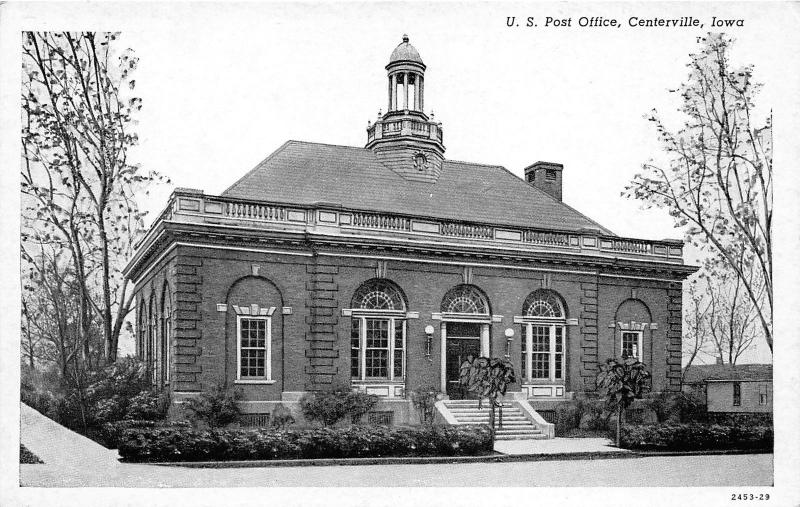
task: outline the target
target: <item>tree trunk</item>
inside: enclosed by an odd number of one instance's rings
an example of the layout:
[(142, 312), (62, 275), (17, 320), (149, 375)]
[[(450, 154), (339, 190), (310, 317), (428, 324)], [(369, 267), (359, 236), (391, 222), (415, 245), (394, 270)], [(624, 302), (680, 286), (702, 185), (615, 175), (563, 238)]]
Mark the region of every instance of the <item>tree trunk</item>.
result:
[(616, 445), (619, 449), (620, 445), (620, 435), (622, 418), (623, 410), (622, 405), (619, 405), (618, 410), (616, 425)]

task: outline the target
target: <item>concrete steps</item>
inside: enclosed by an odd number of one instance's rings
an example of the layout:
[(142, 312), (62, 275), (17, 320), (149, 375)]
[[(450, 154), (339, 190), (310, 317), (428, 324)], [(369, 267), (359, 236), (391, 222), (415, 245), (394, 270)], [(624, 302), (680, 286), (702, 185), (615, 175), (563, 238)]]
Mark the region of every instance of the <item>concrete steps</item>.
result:
[[(497, 440), (535, 440), (548, 438), (523, 412), (516, 402), (504, 401), (502, 405), (502, 427), (499, 426), (500, 420), (499, 408), (495, 411), (496, 423), (496, 429), (495, 436)], [(477, 400), (446, 400), (444, 405), (458, 425), (477, 424), (489, 424), (491, 411), (489, 402), (483, 402), (481, 409)]]

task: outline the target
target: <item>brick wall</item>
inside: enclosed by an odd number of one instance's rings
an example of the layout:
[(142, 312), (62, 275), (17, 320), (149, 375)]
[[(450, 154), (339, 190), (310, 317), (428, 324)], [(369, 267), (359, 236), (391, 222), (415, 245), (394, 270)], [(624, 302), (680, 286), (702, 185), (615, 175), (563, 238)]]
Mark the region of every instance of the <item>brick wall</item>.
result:
[[(233, 298), (258, 299), (255, 303), (277, 307), (273, 331), (273, 386), (242, 386), (247, 401), (280, 400), (282, 393), (322, 389), (334, 383), (350, 381), (349, 356), (350, 319), (342, 317), (341, 309), (350, 307), (352, 295), (360, 284), (376, 276), (378, 260), (365, 255), (361, 257), (313, 255), (308, 250), (294, 255), (183, 247), (137, 285), (138, 297), (148, 298), (151, 289), (169, 279), (174, 293), (174, 390), (196, 392), (214, 383), (235, 380), (235, 319), (231, 311), (217, 312), (217, 303), (232, 304)], [(492, 313), (503, 318), (491, 325), (491, 349), (494, 356), (506, 355), (505, 328), (514, 329), (510, 358), (516, 368), (520, 364), (522, 329), (512, 321), (529, 293), (545, 286), (558, 293), (564, 301), (568, 318), (577, 319), (578, 326), (567, 326), (566, 391), (593, 391), (598, 363), (617, 354), (619, 331), (613, 327), (621, 304), (633, 296), (645, 305), (659, 328), (645, 333), (643, 350), (653, 375), (653, 390), (679, 389), (680, 367), (680, 285), (657, 281), (614, 278), (585, 274), (475, 266), (471, 272), (472, 282), (488, 295)], [(386, 260), (386, 277), (396, 283), (405, 293), (410, 311), (420, 312), (420, 318), (407, 320), (407, 390), (424, 385), (439, 386), (441, 357), (440, 334), (441, 322), (431, 320), (431, 313), (440, 311), (441, 299), (450, 288), (464, 282), (464, 267), (453, 257), (450, 264), (421, 263), (408, 260)], [(423, 329), (429, 324), (435, 326), (430, 357), (425, 356), (426, 337)], [(264, 284), (236, 289), (241, 280), (254, 276), (264, 280)], [(281, 307), (291, 307), (291, 314), (281, 315)], [(524, 267), (547, 269), (529, 262)]]

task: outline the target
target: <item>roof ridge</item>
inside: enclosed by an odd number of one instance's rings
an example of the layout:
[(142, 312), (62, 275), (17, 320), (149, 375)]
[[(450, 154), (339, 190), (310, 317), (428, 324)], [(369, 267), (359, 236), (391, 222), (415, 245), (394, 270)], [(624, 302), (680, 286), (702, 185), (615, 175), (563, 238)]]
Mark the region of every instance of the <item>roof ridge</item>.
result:
[(487, 164), (457, 160), (445, 159), (443, 163), (450, 163), (470, 165), (474, 166), (489, 167), (493, 167), (502, 168), (508, 171), (505, 167), (497, 164)]
[(515, 179), (526, 185), (529, 188), (534, 190), (540, 194), (545, 196), (560, 205), (577, 214), (591, 223), (597, 226), (602, 230), (614, 236), (618, 236), (606, 227), (565, 203), (563, 200), (558, 199), (546, 192), (529, 184), (522, 178), (512, 172), (503, 165), (499, 165), (481, 164), (469, 162), (456, 162), (470, 165), (474, 165), (484, 167), (491, 167), (498, 168), (504, 171)]
[(303, 144), (311, 144), (316, 145), (350, 149), (366, 151), (373, 152), (367, 148), (355, 146), (344, 145), (328, 143), (319, 142), (311, 141), (307, 141), (291, 139), (284, 144), (294, 143)]

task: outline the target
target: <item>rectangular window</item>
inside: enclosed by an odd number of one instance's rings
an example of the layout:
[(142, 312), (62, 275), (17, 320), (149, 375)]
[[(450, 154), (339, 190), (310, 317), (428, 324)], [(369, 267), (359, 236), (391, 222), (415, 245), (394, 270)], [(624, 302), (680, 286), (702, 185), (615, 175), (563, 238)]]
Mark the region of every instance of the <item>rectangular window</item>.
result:
[(401, 319), (389, 318), (377, 318), (355, 317), (351, 319), (352, 324), (350, 341), (351, 345), (351, 378), (365, 380), (402, 380), (405, 374), (406, 361), (405, 354), (405, 321)]
[(741, 383), (739, 382), (734, 382), (733, 385), (733, 406), (740, 406), (741, 404)]
[(532, 351), (532, 373), (531, 378), (538, 379), (550, 379), (550, 331), (549, 326), (532, 326), (531, 353)]
[(641, 361), (641, 341), (642, 333), (637, 331), (635, 332), (628, 332), (622, 331), (621, 348), (621, 356), (624, 358), (635, 358)]
[(765, 385), (760, 385), (759, 388), (759, 404), (762, 405), (767, 405), (768, 401), (768, 395), (767, 386)]
[(400, 320), (394, 320), (394, 347), (393, 351), (394, 357), (394, 361), (393, 365), (394, 369), (393, 375), (395, 379), (402, 378), (405, 369), (404, 365), (405, 357), (404, 351), (405, 339), (405, 329), (404, 322)]
[(563, 328), (559, 326), (554, 327), (555, 334), (554, 375), (555, 379), (563, 379), (563, 357), (564, 347)]
[(528, 324), (523, 326), (523, 338), (521, 342), (522, 353), (521, 364), (521, 371), (524, 379), (531, 381), (537, 379), (553, 381), (564, 380), (564, 365), (565, 329), (562, 324), (539, 325), (535, 324)]
[(356, 378), (360, 378), (360, 352), (361, 330), (361, 319), (352, 319), (351, 336), (351, 377)]
[(366, 359), (365, 372), (366, 378), (388, 378), (389, 340), (389, 321), (382, 319), (366, 319), (366, 340), (365, 355)]
[(238, 317), (238, 330), (239, 360), (238, 379), (271, 380), (270, 356), (271, 352), (271, 319), (267, 317)]

